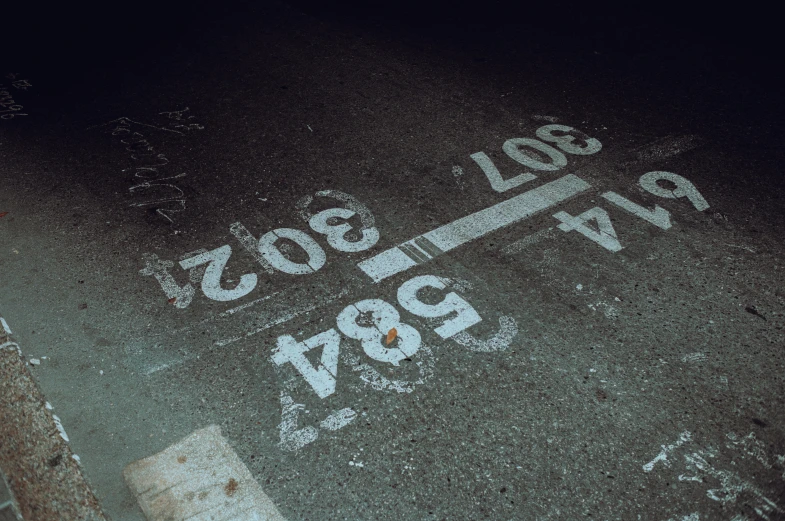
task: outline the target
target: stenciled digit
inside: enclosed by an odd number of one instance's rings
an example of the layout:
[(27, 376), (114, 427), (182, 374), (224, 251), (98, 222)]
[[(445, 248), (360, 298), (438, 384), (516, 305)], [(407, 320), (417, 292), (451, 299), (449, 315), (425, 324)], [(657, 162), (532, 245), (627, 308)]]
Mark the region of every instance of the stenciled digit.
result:
[[(413, 327), (400, 321), (400, 314), (391, 304), (379, 299), (367, 299), (348, 306), (337, 316), (337, 324), (340, 331), (349, 338), (360, 340), (365, 353), (372, 359), (393, 364), (397, 366), (399, 362), (414, 355), (419, 350), (421, 343), (420, 333)], [(396, 337), (394, 347), (389, 347), (384, 343), (388, 334), (392, 329), (396, 329)], [(369, 321), (373, 325), (361, 325), (357, 322), (364, 315), (370, 315)]]
[(445, 278), (428, 275), (414, 277), (401, 285), (397, 293), (399, 303), (404, 309), (417, 316), (428, 318), (437, 318), (456, 313), (454, 317), (447, 320), (434, 330), (441, 338), (449, 338), (482, 321), (482, 319), (475, 309), (465, 300), (454, 292), (447, 293), (442, 301), (437, 304), (426, 304), (419, 299), (418, 292), (425, 288), (434, 288), (440, 290), (446, 289), (450, 281)]
[[(599, 140), (590, 137), (581, 131), (569, 126), (556, 124), (550, 124), (541, 127), (536, 130), (537, 137), (544, 141), (553, 143), (560, 149), (565, 152), (575, 155), (589, 155), (594, 154), (600, 151), (602, 146)], [(584, 143), (584, 146), (579, 145), (580, 141)]]
[(338, 224), (330, 224), (330, 220), (343, 219), (348, 219), (356, 215), (355, 211), (344, 208), (332, 208), (320, 212), (311, 217), (308, 222), (311, 229), (325, 236), (328, 243), (332, 248), (342, 252), (358, 252), (366, 250), (375, 245), (379, 239), (379, 232), (375, 227), (365, 228), (361, 230), (362, 236), (360, 240), (354, 241), (347, 240), (346, 236), (353, 228), (348, 222), (342, 222)]
[(180, 266), (187, 270), (203, 264), (208, 264), (201, 282), (202, 291), (208, 298), (218, 301), (230, 301), (243, 297), (252, 291), (257, 286), (257, 275), (254, 273), (241, 275), (239, 282), (235, 288), (228, 290), (221, 287), (221, 277), (232, 252), (230, 245), (225, 245), (218, 248), (180, 261)]
[[(259, 239), (258, 250), (266, 261), (274, 268), (285, 273), (296, 275), (301, 275), (313, 273), (323, 267), (326, 261), (326, 255), (324, 251), (314, 239), (302, 231), (289, 228), (280, 228), (268, 232)], [(283, 238), (291, 240), (303, 249), (308, 255), (308, 261), (304, 263), (297, 263), (285, 257), (276, 244), (278, 240)]]

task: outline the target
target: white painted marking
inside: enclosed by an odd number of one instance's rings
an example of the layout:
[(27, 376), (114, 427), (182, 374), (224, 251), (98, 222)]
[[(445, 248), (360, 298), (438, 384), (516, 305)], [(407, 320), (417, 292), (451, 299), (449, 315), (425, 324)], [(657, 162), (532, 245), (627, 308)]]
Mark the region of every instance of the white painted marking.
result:
[(5, 332), (5, 333), (9, 335), (13, 333), (12, 332), (6, 321), (3, 317), (0, 317), (0, 324)]
[(504, 351), (508, 349), (512, 341), (518, 332), (518, 327), (514, 318), (502, 315), (499, 319), (500, 329), (492, 338), (485, 340), (479, 340), (464, 330), (451, 338), (459, 344), (474, 352), (481, 352), (483, 353)]
[(267, 273), (272, 274), (274, 271), (273, 267), (263, 255), (259, 252), (259, 242), (250, 231), (245, 228), (240, 222), (236, 222), (230, 225), (230, 231), (238, 240), (243, 247), (262, 267)]
[(195, 290), (191, 284), (187, 284), (182, 287), (179, 286), (168, 270), (174, 266), (173, 261), (162, 260), (155, 254), (145, 253), (141, 256), (145, 262), (145, 267), (138, 272), (144, 276), (153, 276), (159, 283), (168, 299), (175, 298), (174, 305), (179, 309), (184, 309), (191, 303)]
[[(340, 336), (334, 328), (306, 339), (302, 342), (297, 342), (291, 335), (280, 335), (277, 340), (277, 346), (271, 358), (276, 365), (282, 365), (288, 362), (292, 364), (313, 389), (319, 397), (323, 399), (335, 392), (340, 341)], [(306, 357), (305, 353), (319, 346), (323, 346), (320, 366), (316, 369)]]
[[(441, 253), (447, 252), (473, 240), (504, 227), (518, 222), (559, 203), (590, 188), (590, 185), (575, 175), (569, 174), (565, 176), (490, 207), (464, 217), (422, 235), (410, 242), (423, 238)], [(358, 267), (376, 282), (406, 270), (419, 264), (400, 249), (405, 243), (358, 263)]]
[(400, 380), (390, 380), (373, 367), (365, 363), (361, 363), (359, 357), (344, 352), (341, 357), (343, 361), (349, 365), (354, 372), (360, 373), (360, 379), (374, 390), (383, 391), (394, 391), (400, 393), (409, 393), (413, 392), (416, 386), (422, 384), (433, 376), (434, 361), (433, 352), (426, 344), (420, 346), (418, 360), (415, 362), (419, 369), (420, 377), (416, 380), (412, 381)]
[(692, 353), (684, 355), (681, 359), (682, 362), (689, 363), (694, 363), (703, 362), (709, 359), (707, 357), (704, 353), (696, 352), (697, 353)]
[[(370, 358), (397, 366), (403, 360), (412, 356), (418, 352), (421, 344), (421, 337), (419, 332), (411, 326), (400, 321), (400, 314), (391, 304), (379, 299), (366, 299), (346, 307), (337, 317), (337, 326), (344, 335), (354, 339), (360, 340), (364, 351)], [(384, 343), (388, 332), (395, 328), (397, 333), (394, 343), (394, 347), (389, 347)], [(370, 314), (373, 326), (361, 326), (356, 322), (362, 314)]]
[(701, 138), (696, 135), (683, 135), (685, 136), (673, 137), (669, 136), (658, 141), (640, 148), (637, 153), (638, 161), (649, 161), (664, 160), (693, 149), (698, 148), (701, 144)]
[(746, 454), (753, 457), (761, 463), (765, 467), (771, 469), (773, 465), (769, 458), (766, 444), (756, 437), (754, 432), (750, 432), (746, 437), (740, 438), (734, 433), (729, 433), (725, 435), (731, 442), (725, 446), (740, 450)]
[(123, 476), (149, 521), (285, 521), (275, 505), (262, 489), (227, 441), (221, 434), (218, 426), (213, 425), (197, 431), (156, 455), (131, 463), (123, 470)]
[[(565, 232), (577, 231), (589, 239), (606, 249), (612, 252), (618, 252), (623, 248), (619, 242), (608, 213), (603, 209), (599, 207), (594, 207), (577, 216), (573, 216), (564, 211), (556, 213), (553, 217), (561, 221), (557, 228)], [(598, 232), (585, 224), (593, 220), (597, 222)]]
[(338, 299), (343, 297), (349, 293), (349, 289), (344, 289), (336, 294), (327, 296), (322, 302), (304, 304), (298, 308), (290, 310), (277, 318), (267, 322), (260, 326), (252, 330), (238, 336), (228, 338), (215, 341), (214, 345), (220, 347), (224, 347), (234, 342), (254, 335), (271, 328), (289, 321), (293, 319), (329, 304)]
[(68, 442), (70, 441), (63, 426), (59, 417), (58, 416), (53, 414), (52, 417), (59, 434), (64, 441)]
[[(584, 133), (569, 126), (554, 124), (543, 126), (536, 130), (536, 136), (545, 141), (555, 143), (560, 149), (568, 153), (576, 155), (589, 155), (594, 154), (600, 151), (602, 146), (599, 140), (589, 137)], [(579, 146), (574, 143), (579, 139), (585, 142), (587, 146)], [(562, 133), (561, 135), (554, 135), (554, 131)], [(576, 136), (570, 135), (575, 134)]]
[(492, 161), (484, 152), (478, 152), (470, 156), (480, 167), (488, 179), (493, 189), (498, 192), (504, 192), (511, 189), (533, 180), (538, 177), (528, 172), (519, 174), (509, 179), (504, 180), (501, 174)]
[[(375, 219), (371, 211), (357, 199), (351, 195), (337, 190), (322, 190), (315, 193), (317, 197), (327, 197), (335, 199), (341, 202), (350, 210), (358, 214), (364, 229), (375, 227)], [(296, 203), (296, 207), (301, 218), (307, 223), (313, 216), (308, 208), (313, 201), (313, 196), (307, 195), (302, 198)]]
[(687, 463), (687, 468), (697, 474), (712, 478), (719, 481), (720, 487), (708, 490), (707, 495), (710, 499), (723, 503), (733, 503), (737, 502), (740, 494), (747, 493), (757, 498), (757, 505), (753, 507), (757, 514), (766, 520), (770, 520), (769, 514), (782, 511), (776, 503), (765, 496), (760, 489), (751, 483), (742, 479), (738, 473), (731, 471), (717, 469), (703, 456), (714, 456), (703, 451), (699, 451), (694, 453), (685, 455), (685, 459)]
[(519, 252), (542, 241), (543, 240), (554, 236), (554, 227), (550, 227), (526, 236), (502, 248), (502, 252), (505, 254), (514, 254)]
[(202, 292), (210, 299), (222, 302), (238, 299), (250, 293), (257, 286), (258, 278), (255, 273), (243, 274), (235, 288), (229, 290), (221, 288), (221, 278), (226, 265), (232, 253), (231, 248), (228, 244), (212, 250), (180, 261), (180, 266), (184, 269), (191, 269), (203, 264), (207, 264), (201, 284)]
[[(514, 138), (506, 141), (503, 145), (504, 152), (512, 159), (530, 168), (545, 171), (555, 171), (560, 169), (567, 165), (567, 159), (560, 151), (536, 139), (528, 138)], [(551, 159), (551, 163), (544, 163), (522, 151), (520, 147), (529, 147), (545, 154)]]
[(365, 228), (361, 230), (362, 236), (360, 240), (356, 241), (350, 241), (346, 240), (346, 234), (352, 230), (352, 226), (346, 222), (335, 225), (328, 224), (328, 220), (337, 218), (348, 219), (356, 214), (355, 211), (344, 208), (332, 208), (320, 212), (309, 219), (309, 226), (316, 232), (324, 235), (332, 248), (342, 252), (358, 252), (366, 250), (375, 245), (379, 239), (379, 232), (375, 227)]
[(672, 465), (668, 460), (668, 456), (676, 449), (692, 439), (690, 431), (684, 431), (679, 437), (676, 443), (667, 446), (661, 445), (662, 449), (658, 455), (651, 461), (643, 466), (644, 472), (651, 472), (658, 462), (662, 462), (666, 467), (670, 467)]
[(282, 450), (293, 451), (297, 450), (313, 442), (317, 439), (319, 434), (317, 428), (310, 426), (299, 429), (297, 428), (300, 410), (304, 409), (305, 405), (295, 403), (292, 397), (282, 391), (280, 396), (280, 400), (282, 409), (282, 418), (279, 427), (279, 433), (280, 439), (279, 446)]
[(350, 408), (344, 408), (331, 414), (319, 424), (321, 428), (327, 430), (334, 431), (338, 430), (352, 422), (357, 418), (357, 412)]
[(447, 293), (443, 300), (437, 304), (426, 304), (418, 299), (417, 292), (427, 287), (443, 290), (452, 282), (448, 279), (429, 275), (425, 275), (412, 278), (400, 286), (397, 293), (398, 302), (404, 309), (417, 316), (428, 318), (444, 317), (455, 312), (456, 316), (446, 321), (434, 331), (442, 338), (449, 338), (482, 321), (481, 317), (469, 303), (454, 292)]
[[(326, 255), (324, 251), (315, 240), (305, 233), (299, 230), (288, 228), (280, 228), (266, 233), (259, 241), (259, 252), (274, 268), (285, 273), (296, 275), (309, 274), (319, 270), (326, 263)], [(304, 263), (296, 263), (285, 257), (275, 245), (280, 238), (284, 238), (293, 241), (308, 254), (308, 261)]]
[[(686, 197), (698, 211), (703, 211), (709, 208), (709, 204), (690, 181), (683, 177), (674, 173), (661, 171), (655, 171), (643, 174), (639, 180), (640, 186), (650, 193), (656, 196), (672, 199)], [(676, 188), (673, 190), (661, 187), (656, 183), (661, 180), (666, 180), (675, 184)]]
[(656, 226), (664, 230), (671, 228), (670, 213), (666, 210), (656, 205), (653, 210), (649, 210), (612, 191), (602, 194), (602, 197), (614, 204), (638, 217), (639, 217)]

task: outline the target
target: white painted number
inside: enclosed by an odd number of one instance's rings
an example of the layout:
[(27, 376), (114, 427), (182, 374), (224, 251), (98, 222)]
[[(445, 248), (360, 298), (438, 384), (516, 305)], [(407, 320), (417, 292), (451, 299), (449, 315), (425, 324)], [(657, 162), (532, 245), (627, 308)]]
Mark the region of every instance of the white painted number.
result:
[[(318, 396), (323, 399), (335, 392), (339, 350), (340, 344), (340, 336), (334, 328), (307, 339), (302, 342), (298, 342), (290, 335), (279, 336), (277, 340), (277, 347), (273, 354), (272, 359), (276, 365), (283, 365), (289, 361), (311, 386)], [(319, 346), (324, 346), (321, 357), (320, 365), (317, 370), (303, 354)]]
[(602, 197), (614, 204), (631, 213), (664, 230), (671, 228), (670, 214), (668, 211), (656, 205), (652, 211), (614, 192), (610, 191), (602, 194)]
[[(305, 233), (299, 230), (288, 228), (279, 228), (265, 234), (259, 241), (258, 250), (270, 265), (282, 272), (295, 275), (300, 275), (313, 273), (323, 267), (326, 261), (326, 256), (324, 251), (315, 240)], [(280, 238), (289, 239), (301, 247), (309, 256), (307, 263), (297, 263), (290, 260), (283, 255), (275, 244)]]
[[(550, 124), (539, 128), (536, 132), (537, 137), (545, 141), (553, 143), (558, 147), (565, 152), (576, 155), (590, 155), (599, 152), (602, 146), (599, 140), (589, 137), (582, 132), (569, 126), (554, 124)], [(577, 143), (582, 142), (586, 144), (580, 147)], [(559, 135), (554, 135), (554, 132), (559, 132)]]
[[(526, 166), (537, 170), (550, 171), (558, 170), (567, 165), (567, 159), (561, 152), (546, 144), (538, 140), (530, 138), (514, 138), (506, 141), (503, 146), (504, 152), (512, 159)], [(552, 163), (544, 163), (520, 150), (524, 145), (544, 153), (551, 158)]]
[(348, 232), (352, 230), (352, 226), (346, 222), (338, 224), (328, 224), (328, 220), (333, 219), (347, 219), (356, 215), (356, 212), (345, 208), (332, 208), (320, 212), (309, 219), (309, 226), (318, 233), (325, 235), (328, 243), (335, 249), (342, 252), (358, 252), (366, 250), (375, 245), (379, 239), (379, 235), (378, 230), (374, 227), (366, 228), (362, 229), (362, 239), (355, 241), (349, 241), (345, 238)]
[(228, 290), (222, 288), (220, 284), (223, 271), (231, 255), (232, 251), (228, 244), (215, 249), (180, 261), (180, 266), (187, 270), (203, 264), (207, 264), (201, 284), (202, 291), (210, 299), (223, 302), (238, 299), (250, 293), (257, 286), (257, 275), (253, 273), (242, 275), (238, 284), (234, 289)]
[(506, 180), (503, 179), (499, 171), (489, 157), (483, 152), (478, 152), (470, 156), (484, 172), (490, 183), (492, 188), (498, 192), (503, 192), (521, 185), (532, 180), (536, 179), (536, 176), (530, 173), (522, 173)]
[[(640, 185), (648, 192), (656, 196), (672, 199), (686, 197), (699, 212), (708, 209), (709, 205), (705, 199), (698, 191), (692, 183), (683, 177), (671, 172), (657, 171), (645, 173), (639, 180)], [(676, 185), (673, 190), (662, 187), (657, 182), (662, 180), (668, 181)]]
[[(577, 216), (573, 216), (563, 211), (554, 215), (554, 217), (562, 222), (557, 227), (566, 232), (573, 231), (577, 231), (586, 237), (612, 252), (617, 252), (622, 249), (607, 211), (599, 207), (595, 207)], [(585, 224), (594, 219), (597, 223), (598, 230), (593, 229)]]
[(446, 321), (442, 325), (435, 329), (436, 333), (443, 338), (448, 338), (482, 321), (482, 319), (473, 307), (466, 301), (454, 292), (449, 292), (439, 304), (427, 304), (418, 299), (417, 295), (420, 290), (427, 287), (443, 290), (450, 281), (447, 279), (430, 275), (416, 277), (402, 284), (397, 293), (399, 303), (405, 309), (415, 315), (428, 318), (444, 317), (456, 311), (456, 316)]
[[(388, 362), (397, 366), (401, 360), (411, 357), (420, 349), (421, 337), (418, 331), (409, 325), (400, 322), (400, 316), (397, 310), (390, 304), (380, 299), (367, 299), (348, 306), (337, 316), (337, 326), (344, 335), (361, 341), (364, 351), (369, 357), (382, 362)], [(391, 329), (396, 329), (395, 347), (388, 348), (383, 343)], [(370, 314), (370, 321), (373, 325), (365, 326), (357, 324), (362, 314)]]

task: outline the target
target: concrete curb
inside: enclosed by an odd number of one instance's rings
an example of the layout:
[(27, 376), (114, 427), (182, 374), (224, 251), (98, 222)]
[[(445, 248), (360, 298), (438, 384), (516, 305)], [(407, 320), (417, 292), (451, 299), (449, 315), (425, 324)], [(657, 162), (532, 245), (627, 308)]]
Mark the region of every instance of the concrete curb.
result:
[(61, 434), (55, 420), (47, 409), (43, 397), (27, 367), (18, 345), (12, 339), (8, 331), (0, 327), (0, 441), (0, 465), (15, 502), (14, 506), (24, 521), (68, 521), (72, 520), (107, 521), (90, 489), (70, 448)]

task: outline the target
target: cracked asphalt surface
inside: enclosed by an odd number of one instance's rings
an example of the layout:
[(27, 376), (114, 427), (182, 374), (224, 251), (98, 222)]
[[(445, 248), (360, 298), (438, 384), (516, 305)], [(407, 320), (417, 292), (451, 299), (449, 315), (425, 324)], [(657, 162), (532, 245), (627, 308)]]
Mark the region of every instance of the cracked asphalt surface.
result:
[[(766, 26), (729, 36), (730, 13), (700, 30), (697, 14), (676, 24), (667, 14), (649, 17), (608, 10), (569, 16), (543, 7), (490, 14), (469, 9), (333, 10), (301, 2), (190, 13), (110, 15), (96, 27), (73, 13), (68, 29), (50, 21), (50, 42), (72, 33), (47, 55), (30, 50), (1, 72), (7, 118), (0, 123), (0, 236), (0, 313), (34, 365), (30, 368), (63, 424), (106, 516), (117, 521), (144, 519), (120, 472), (129, 463), (160, 451), (198, 429), (217, 423), (262, 488), (287, 519), (532, 519), (785, 520), (785, 428), (782, 161), (782, 105)], [(361, 263), (391, 249), (408, 267), (377, 282)], [(588, 185), (558, 200), (523, 196), (568, 176)], [(319, 377), (273, 356), (289, 336)], [(430, 274), (445, 284), (421, 289), (414, 304), (401, 297), (403, 283)], [(324, 343), (306, 341), (331, 330), (339, 340), (333, 359)], [(518, 196), (523, 209), (480, 214)], [(472, 214), (468, 228), (428, 234)], [(442, 336), (438, 329), (452, 319), (462, 331)], [(344, 210), (324, 216), (322, 232), (311, 218), (334, 207)], [(434, 309), (449, 293), (453, 307)], [(611, 191), (633, 204), (613, 203)]]

